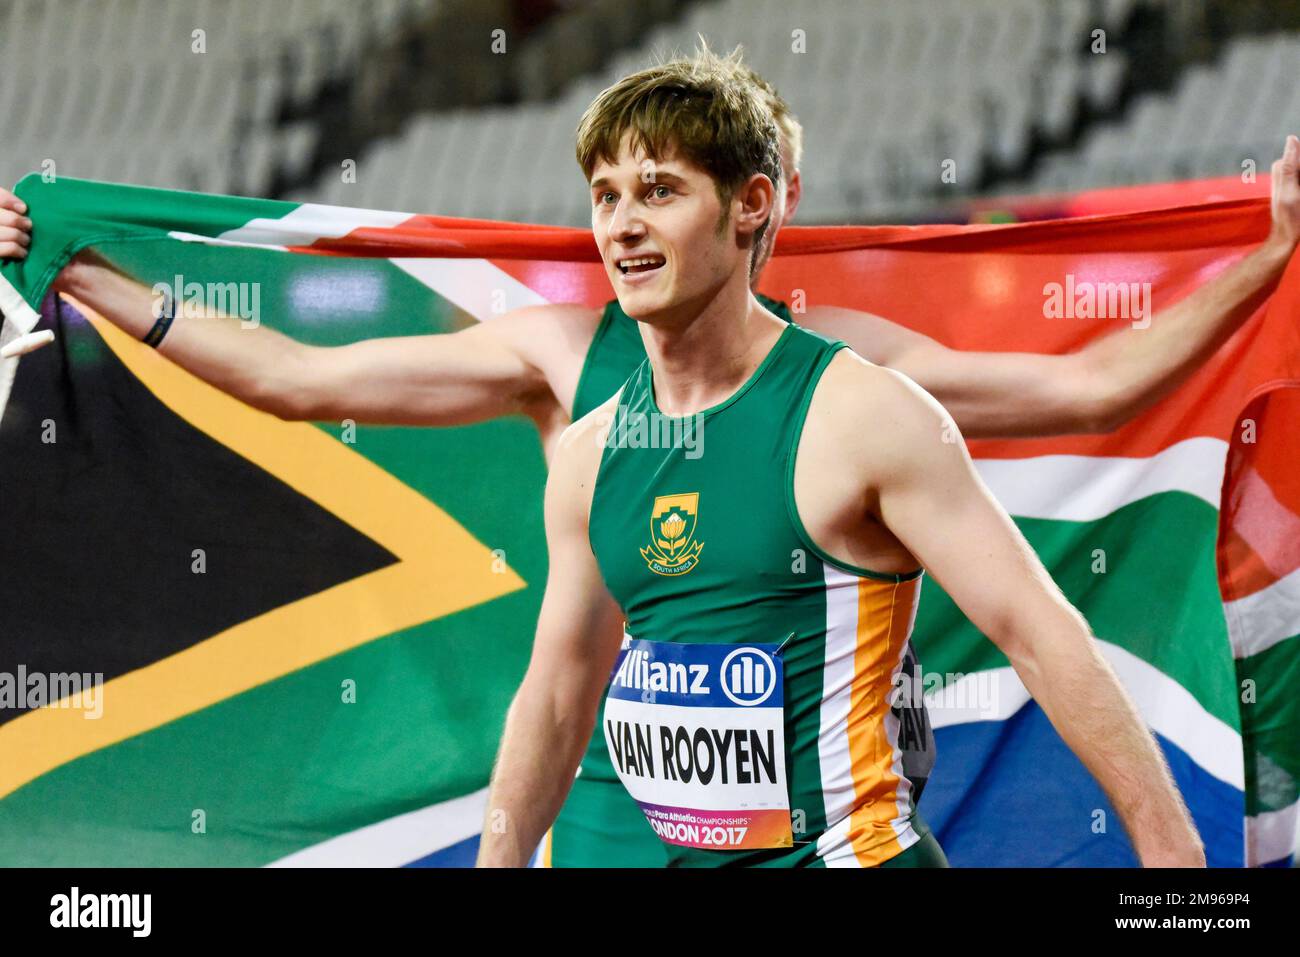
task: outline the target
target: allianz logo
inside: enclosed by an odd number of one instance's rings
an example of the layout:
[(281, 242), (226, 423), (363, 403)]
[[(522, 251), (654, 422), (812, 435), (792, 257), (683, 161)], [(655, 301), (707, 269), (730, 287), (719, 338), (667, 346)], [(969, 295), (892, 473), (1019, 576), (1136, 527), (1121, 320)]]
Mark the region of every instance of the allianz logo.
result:
[[(632, 690), (667, 693), (686, 696), (712, 694), (709, 665), (656, 661), (647, 650), (637, 649), (626, 654), (613, 677), (612, 684)], [(724, 695), (736, 705), (748, 707), (761, 704), (770, 697), (776, 685), (776, 667), (771, 657), (762, 650), (751, 647), (739, 647), (728, 654), (719, 669), (719, 685)]]

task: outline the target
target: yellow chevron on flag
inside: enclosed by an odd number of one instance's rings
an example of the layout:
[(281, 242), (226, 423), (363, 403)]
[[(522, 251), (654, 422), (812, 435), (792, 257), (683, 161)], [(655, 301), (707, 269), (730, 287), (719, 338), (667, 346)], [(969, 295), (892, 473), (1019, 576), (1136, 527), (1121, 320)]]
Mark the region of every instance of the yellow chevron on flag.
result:
[(398, 562), (246, 620), (178, 653), (109, 681), (102, 687), (103, 716), (89, 721), (80, 709), (44, 707), (30, 711), (0, 727), (0, 752), (10, 756), (0, 768), (0, 798), (59, 766), (376, 639), (490, 601), (526, 587), (526, 582), (441, 508), (368, 459), (308, 423), (288, 422), (250, 407), (197, 378), (124, 333), (77, 300), (66, 298), (83, 313), (116, 356), (152, 393), (188, 423), (271, 474), (400, 558)]

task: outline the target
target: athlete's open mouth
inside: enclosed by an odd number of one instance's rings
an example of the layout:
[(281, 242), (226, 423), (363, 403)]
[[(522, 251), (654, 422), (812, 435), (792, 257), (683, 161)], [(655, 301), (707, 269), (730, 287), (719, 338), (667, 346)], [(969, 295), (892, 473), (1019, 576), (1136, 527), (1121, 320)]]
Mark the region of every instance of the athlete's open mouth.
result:
[(657, 254), (652, 254), (646, 256), (634, 257), (618, 260), (616, 264), (620, 270), (625, 274), (649, 272), (661, 267), (666, 263), (665, 258)]

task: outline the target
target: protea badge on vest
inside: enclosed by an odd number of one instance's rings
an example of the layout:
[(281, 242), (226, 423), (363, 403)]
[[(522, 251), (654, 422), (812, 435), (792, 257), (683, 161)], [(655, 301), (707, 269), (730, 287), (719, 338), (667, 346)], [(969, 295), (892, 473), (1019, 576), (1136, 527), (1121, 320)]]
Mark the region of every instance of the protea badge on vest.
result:
[(660, 575), (675, 576), (688, 572), (698, 564), (703, 542), (695, 541), (698, 510), (698, 492), (655, 497), (650, 520), (651, 543), (639, 550), (650, 570)]

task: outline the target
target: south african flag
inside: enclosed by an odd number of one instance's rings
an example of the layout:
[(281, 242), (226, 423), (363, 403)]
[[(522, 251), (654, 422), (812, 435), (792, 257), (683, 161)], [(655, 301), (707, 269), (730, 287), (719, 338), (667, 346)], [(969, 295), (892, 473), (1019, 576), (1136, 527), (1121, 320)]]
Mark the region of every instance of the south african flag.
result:
[[(371, 337), (448, 333), (526, 304), (613, 298), (588, 231), (192, 194), (30, 175), (17, 187), (36, 224), (29, 259), (0, 267), (4, 342), (39, 325), (55, 330), (56, 344), (0, 368), (0, 563), (5, 585), (0, 622), (0, 863), (44, 865), (458, 864), (471, 862), (503, 714), (525, 668), (547, 565), (541, 525), (542, 453), (530, 423), (518, 418), (444, 430), (283, 421), (221, 394), (49, 286), (70, 255), (87, 247), (144, 283), (324, 347)], [(1204, 839), (1211, 865), (1287, 863), (1293, 852), (1300, 792), (1300, 381), (1300, 277), (1293, 267), (1271, 300), (1174, 395), (1110, 435), (970, 443), (981, 472), (1092, 628), (1159, 739)], [(1267, 202), (1248, 200), (1065, 222), (978, 227), (786, 228), (760, 288), (792, 305), (826, 303), (874, 311), (961, 349), (1063, 353), (1115, 327), (1117, 320), (1048, 309), (1048, 288), (1147, 282), (1158, 311), (1240, 258), (1268, 229)], [(922, 664), (950, 690), (996, 688), (996, 715), (930, 703), (940, 753), (922, 807), (954, 864), (1110, 865), (1135, 862), (1114, 810), (1029, 697), (1003, 657), (927, 578), (915, 633)], [(56, 677), (102, 676), (96, 716)]]

